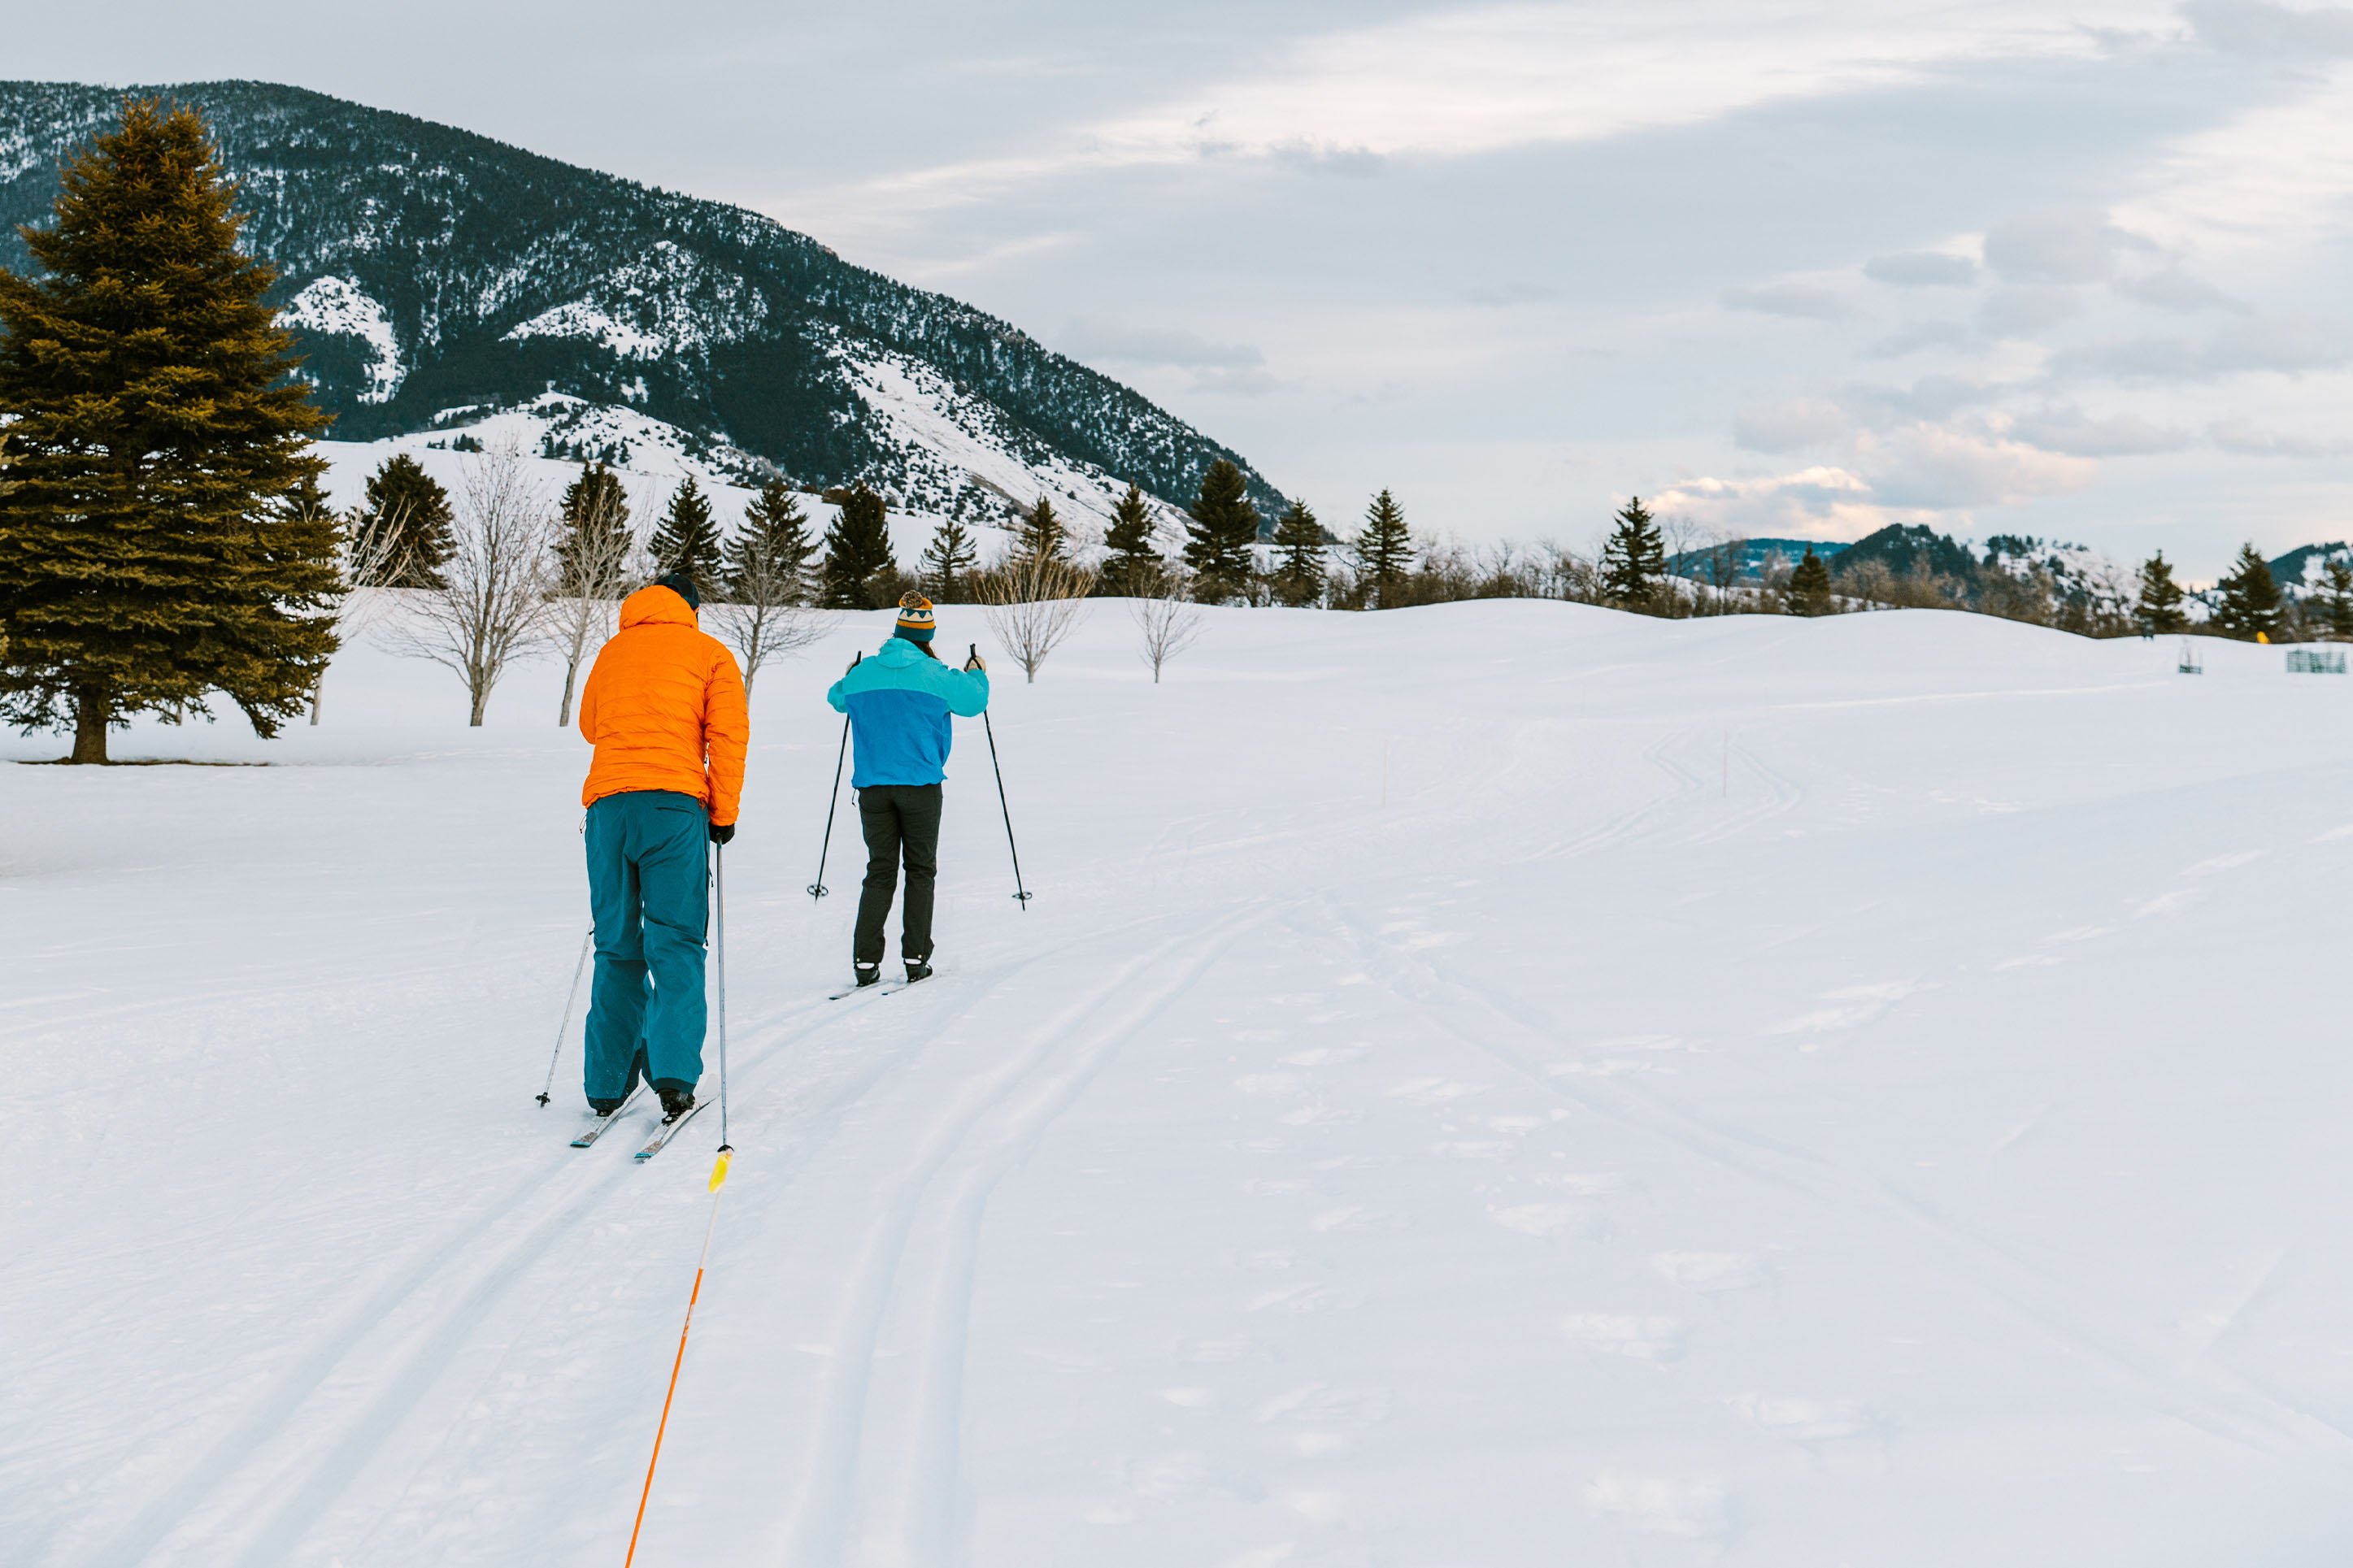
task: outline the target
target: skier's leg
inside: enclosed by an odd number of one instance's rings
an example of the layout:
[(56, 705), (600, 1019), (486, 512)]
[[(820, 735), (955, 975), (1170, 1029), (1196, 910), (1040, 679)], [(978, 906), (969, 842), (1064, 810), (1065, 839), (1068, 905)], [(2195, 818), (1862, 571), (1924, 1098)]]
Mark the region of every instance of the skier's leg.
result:
[(638, 1075), (647, 1001), (648, 968), (644, 957), (638, 872), (628, 855), (626, 795), (600, 799), (588, 810), (585, 838), (595, 936), (595, 957), (590, 1007), (585, 1031), (584, 1090), (594, 1106), (607, 1107), (625, 1098)]
[(631, 798), (644, 803), (633, 826), (633, 845), (644, 903), (644, 949), (654, 988), (646, 1026), (647, 1075), (655, 1089), (691, 1089), (700, 1080), (707, 1014), (704, 972), (709, 905), (708, 815), (694, 797), (670, 792), (645, 792)]
[(862, 832), (869, 850), (868, 867), (861, 891), (854, 941), (853, 960), (860, 968), (871, 968), (881, 963), (885, 942), (884, 927), (893, 899), (897, 880), (901, 832), (897, 805), (898, 786), (876, 785), (857, 792)]
[(933, 950), (933, 920), (937, 845), (943, 805), (943, 785), (935, 784), (904, 787), (899, 805), (906, 879), (902, 943), (902, 957), (911, 967), (928, 967)]

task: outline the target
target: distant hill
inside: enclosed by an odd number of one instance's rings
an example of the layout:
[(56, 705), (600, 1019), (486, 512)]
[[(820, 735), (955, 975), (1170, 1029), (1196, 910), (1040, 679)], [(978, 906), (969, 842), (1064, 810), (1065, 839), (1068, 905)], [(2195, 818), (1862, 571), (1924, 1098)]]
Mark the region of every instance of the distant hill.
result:
[[(771, 469), (808, 486), (871, 482), (905, 509), (996, 521), (1044, 489), (1100, 516), (1130, 480), (1173, 508), (1191, 500), (1202, 472), (1219, 457), (1240, 464), (1264, 516), (1276, 516), (1285, 499), (1238, 455), (1110, 378), (1048, 350), (1005, 321), (845, 262), (819, 242), (750, 211), (641, 186), (438, 124), (280, 85), (230, 80), (129, 89), (188, 101), (206, 113), (252, 216), (247, 243), (281, 269), (277, 295), (344, 441), (460, 427), (494, 409), (532, 409), (546, 456), (627, 455), (633, 439), (672, 441), (714, 470), (747, 479)], [(0, 263), (23, 271), (31, 263), (14, 226), (47, 221), (60, 157), (110, 124), (122, 95), (101, 87), (5, 81), (0, 95)]]

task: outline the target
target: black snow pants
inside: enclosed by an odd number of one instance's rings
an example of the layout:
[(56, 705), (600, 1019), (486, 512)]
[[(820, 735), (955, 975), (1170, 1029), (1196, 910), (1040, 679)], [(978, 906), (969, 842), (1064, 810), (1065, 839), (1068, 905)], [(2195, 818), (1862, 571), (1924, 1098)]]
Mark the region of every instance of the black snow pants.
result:
[(853, 957), (860, 966), (879, 965), (884, 954), (885, 929), (903, 855), (906, 883), (900, 955), (906, 963), (928, 964), (933, 952), (933, 920), (937, 844), (943, 805), (943, 785), (872, 785), (858, 791), (858, 805), (870, 858), (859, 906)]

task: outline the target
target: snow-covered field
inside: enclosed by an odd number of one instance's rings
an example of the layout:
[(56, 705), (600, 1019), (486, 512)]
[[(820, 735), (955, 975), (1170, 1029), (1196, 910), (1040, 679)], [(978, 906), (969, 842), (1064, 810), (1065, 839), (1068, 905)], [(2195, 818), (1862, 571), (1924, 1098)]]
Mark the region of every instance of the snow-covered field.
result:
[[(2278, 650), (2208, 645), (2203, 678), (2173, 674), (2172, 649), (1937, 614), (1672, 623), (1514, 602), (1366, 616), (1224, 611), (1155, 689), (1110, 606), (1028, 687), (1000, 671), (996, 723), (1034, 904), (1018, 909), (980, 729), (963, 726), (950, 788), (938, 981), (898, 997), (827, 1004), (844, 970), (858, 856), (838, 831), (826, 901), (807, 899), (838, 732), (819, 691), (881, 617), (761, 678), (744, 829), (729, 858), (733, 1167), (638, 1557), (652, 1565), (1297, 1568), (1302, 1564), (2337, 1565), (2353, 1550), (2353, 1078), (2341, 935), (2353, 858), (2353, 679), (2284, 676)], [(0, 1556), (11, 1564), (617, 1564), (626, 1542), (703, 1228), (712, 1120), (641, 1168), (622, 1137), (575, 1152), (575, 1039), (552, 1110), (533, 1105), (586, 920), (575, 803), (585, 748), (553, 724), (557, 671), (526, 667), (471, 733), (454, 678), (361, 648), (335, 669), (324, 726), (259, 743), (241, 726), (133, 731), (117, 754), (271, 766), (0, 769), (0, 1021), (10, 1088), (0, 1126)], [(972, 612), (947, 610), (944, 642), (979, 636)]]

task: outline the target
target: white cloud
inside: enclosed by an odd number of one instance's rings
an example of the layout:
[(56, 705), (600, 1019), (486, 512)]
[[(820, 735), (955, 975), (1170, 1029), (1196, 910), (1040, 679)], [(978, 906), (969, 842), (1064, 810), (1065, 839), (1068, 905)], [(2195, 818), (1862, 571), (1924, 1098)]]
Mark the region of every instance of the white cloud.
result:
[(2251, 319), (2227, 323), (2200, 339), (2146, 337), (2111, 341), (2063, 351), (2052, 358), (2051, 370), (2055, 380), (2090, 374), (2133, 382), (2201, 382), (2238, 374), (2270, 372), (2293, 374), (2337, 368), (2353, 363), (2353, 331), (2343, 321), (2326, 318), (2303, 316)]
[(2052, 208), (2024, 215), (1992, 226), (1984, 237), (1984, 256), (1989, 267), (2004, 275), (2028, 283), (2065, 285), (2101, 282), (2112, 275), (2120, 250), (2149, 248), (2148, 242), (2120, 228), (2103, 212), (2084, 208)]
[(1727, 308), (1798, 319), (1831, 321), (1845, 320), (1854, 312), (1851, 301), (1836, 285), (1818, 280), (1786, 279), (1729, 290), (1723, 299)]
[(2118, 222), (2176, 249), (2206, 252), (2275, 251), (2343, 231), (2347, 205), (2353, 200), (2353, 65), (2340, 64), (2313, 73), (2305, 82), (2277, 79), (2258, 107), (2217, 127), (2182, 138), (2148, 168), (2139, 192), (2114, 208)]
[(1967, 256), (1931, 251), (1915, 251), (1872, 258), (1863, 267), (1864, 275), (1881, 283), (1907, 288), (1970, 286), (1978, 280), (1979, 268), (1976, 259)]
[(2063, 284), (2042, 283), (2012, 285), (1991, 291), (1981, 303), (1977, 317), (1978, 325), (1988, 336), (2002, 338), (2029, 338), (2072, 319), (2081, 313), (2081, 300), (2074, 288)]
[(2218, 421), (2209, 428), (2209, 436), (2218, 448), (2233, 455), (2311, 459), (2336, 458), (2353, 453), (2353, 441), (2334, 437), (2316, 437), (2265, 431), (2242, 419)]
[(1265, 358), (1260, 350), (1249, 344), (1216, 342), (1186, 330), (1124, 324), (1091, 318), (1078, 318), (1069, 321), (1059, 339), (1060, 351), (1080, 360), (1234, 372), (1262, 367)]
[(1924, 426), (1901, 432), (1865, 461), (1873, 475), (1873, 499), (1889, 506), (1942, 510), (1984, 506), (2003, 506), (2084, 489), (2096, 478), (2099, 465), (2091, 459), (2046, 451), (2021, 442)]
[(2193, 313), (2208, 310), (2244, 310), (2247, 307), (2213, 286), (2174, 266), (2155, 273), (2115, 279), (2109, 287), (2117, 294), (2151, 308), (2180, 313)]
[(2072, 405), (2044, 407), (2016, 417), (2010, 424), (2010, 434), (2035, 447), (2051, 451), (2088, 458), (2154, 454), (2183, 449), (2190, 439), (2185, 431), (2158, 425), (2131, 413), (2101, 419)]
[(1773, 453), (1784, 453), (1830, 444), (1844, 438), (1851, 427), (1848, 416), (1838, 405), (1824, 399), (1799, 398), (1742, 410), (1736, 418), (1735, 438), (1738, 445), (1747, 449)]
[(2187, 0), (2180, 9), (2200, 40), (2222, 52), (2274, 57), (2303, 63), (2317, 56), (2353, 57), (2353, 10), (2333, 7), (2294, 9), (2263, 0)]

